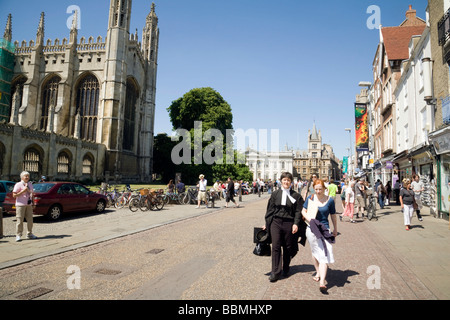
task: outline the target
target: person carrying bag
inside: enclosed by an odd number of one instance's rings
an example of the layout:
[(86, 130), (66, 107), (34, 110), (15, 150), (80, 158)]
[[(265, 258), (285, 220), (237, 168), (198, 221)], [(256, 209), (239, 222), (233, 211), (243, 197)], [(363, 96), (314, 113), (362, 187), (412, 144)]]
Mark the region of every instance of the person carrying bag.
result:
[(262, 229), (268, 231), (272, 244), (272, 268), (269, 280), (272, 282), (279, 280), (282, 275), (287, 277), (289, 272), (291, 259), (298, 253), (298, 238), (302, 237), (301, 245), (305, 245), (306, 239), (305, 235), (306, 231), (306, 225), (302, 217), (301, 212), (304, 201), (300, 194), (291, 189), (293, 178), (292, 173), (283, 173), (280, 178), (281, 184), (281, 188), (272, 193), (268, 203), (265, 219), (266, 223)]

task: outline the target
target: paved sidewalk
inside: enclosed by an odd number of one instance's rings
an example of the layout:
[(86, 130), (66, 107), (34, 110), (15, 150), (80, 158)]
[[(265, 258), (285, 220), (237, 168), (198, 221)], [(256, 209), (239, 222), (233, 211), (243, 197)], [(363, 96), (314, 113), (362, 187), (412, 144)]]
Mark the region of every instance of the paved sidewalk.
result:
[[(36, 240), (24, 240), (20, 242), (15, 242), (15, 216), (4, 216), (4, 236), (0, 241), (0, 270), (45, 257), (69, 251), (152, 229), (164, 225), (212, 213), (224, 208), (225, 201), (221, 200), (215, 203), (215, 207), (206, 209), (203, 204), (198, 210), (195, 205), (166, 205), (162, 211), (132, 212), (127, 208), (119, 210), (115, 209), (108, 209), (102, 214), (94, 214), (73, 215), (60, 222), (49, 222), (43, 217), (35, 217), (33, 232), (40, 239)], [(267, 197), (267, 194), (263, 194), (260, 199), (257, 195), (247, 195), (242, 197), (242, 204), (250, 203)], [(24, 236), (26, 233), (26, 221), (24, 227)], [(235, 197), (238, 204), (239, 197)], [(235, 206), (231, 202), (230, 207)]]
[[(436, 219), (423, 209), (424, 222), (413, 219), (413, 229), (405, 231), (400, 207), (394, 206), (378, 211), (379, 221), (371, 221), (358, 219), (358, 223), (338, 222), (339, 237), (333, 247), (336, 263), (330, 266), (327, 278), (329, 295), (322, 295), (317, 284), (311, 279), (314, 271), (308, 243), (292, 261), (290, 276), (272, 284), (268, 280), (271, 257), (254, 257), (250, 234), (253, 227), (262, 223), (268, 195), (244, 197), (244, 209), (223, 211), (223, 202), (216, 205), (222, 209), (197, 209), (193, 206), (173, 206), (159, 213), (132, 213), (128, 210), (113, 211), (99, 216), (78, 217), (63, 224), (37, 224), (36, 228), (43, 240), (15, 243), (13, 235), (0, 240), (0, 253), (2, 270), (0, 270), (0, 291), (3, 299), (15, 299), (35, 288), (50, 288), (53, 292), (39, 299), (105, 299), (246, 300), (309, 300), (314, 299), (353, 300), (443, 300), (450, 298), (450, 233), (448, 221)], [(67, 290), (65, 270), (71, 265), (79, 265), (83, 273), (82, 291)], [(109, 269), (121, 271), (119, 275), (98, 275), (97, 269)], [(161, 254), (151, 254), (156, 249), (166, 249)], [(47, 256), (28, 265), (17, 265)], [(338, 211), (343, 211), (338, 200)]]
[[(311, 292), (311, 284), (315, 285), (312, 279), (314, 271), (309, 245), (301, 249), (297, 257), (293, 258), (291, 271), (293, 275), (270, 286), (264, 296), (265, 299), (278, 299), (287, 300), (294, 299), (373, 300), (438, 300), (450, 300), (450, 233), (448, 221), (437, 219), (431, 216), (426, 208), (422, 209), (423, 223), (414, 216), (411, 231), (406, 231), (403, 225), (403, 215), (399, 206), (390, 206), (377, 211), (378, 221), (358, 218), (356, 223), (349, 223), (346, 217), (343, 222), (338, 221), (338, 236), (333, 248), (336, 262), (330, 266), (327, 276), (329, 296), (320, 295), (318, 283), (317, 289)], [(339, 198), (337, 204), (338, 212), (342, 212), (342, 205)]]

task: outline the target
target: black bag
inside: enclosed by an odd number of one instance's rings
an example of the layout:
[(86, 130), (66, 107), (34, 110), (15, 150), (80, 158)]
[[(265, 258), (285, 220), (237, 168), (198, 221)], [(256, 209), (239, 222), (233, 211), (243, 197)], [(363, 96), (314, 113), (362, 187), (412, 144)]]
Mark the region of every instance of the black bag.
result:
[(271, 248), (270, 244), (266, 243), (257, 243), (253, 253), (258, 256), (271, 256)]

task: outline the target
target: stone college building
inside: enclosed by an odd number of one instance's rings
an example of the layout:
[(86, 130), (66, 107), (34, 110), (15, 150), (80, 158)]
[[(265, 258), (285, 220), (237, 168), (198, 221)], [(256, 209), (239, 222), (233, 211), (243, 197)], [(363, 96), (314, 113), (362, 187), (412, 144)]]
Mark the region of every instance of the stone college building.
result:
[(159, 36), (158, 21), (153, 3), (143, 26), (142, 41), (138, 37), (138, 32), (130, 34), (132, 0), (110, 0), (109, 19), (105, 38), (99, 37), (79, 38), (77, 33), (77, 13), (74, 14), (73, 24), (67, 39), (44, 40), (45, 14), (41, 14), (35, 39), (28, 42), (13, 41), (11, 14), (9, 15), (1, 44), (0, 61), (1, 80), (0, 87), (0, 179), (16, 180), (22, 170), (30, 171), (33, 181), (44, 175), (53, 180), (140, 182), (151, 182), (152, 167), (157, 65)]

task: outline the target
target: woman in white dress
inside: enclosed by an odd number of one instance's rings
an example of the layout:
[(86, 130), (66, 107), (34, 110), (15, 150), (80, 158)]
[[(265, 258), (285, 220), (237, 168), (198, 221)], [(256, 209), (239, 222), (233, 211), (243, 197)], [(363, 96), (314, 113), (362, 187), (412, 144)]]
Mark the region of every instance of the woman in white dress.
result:
[[(333, 225), (333, 229), (332, 240), (330, 235), (329, 239), (334, 243), (334, 239), (337, 235), (337, 221), (336, 216), (335, 203), (333, 199), (325, 195), (325, 186), (323, 181), (318, 179), (314, 183), (315, 194), (307, 198), (303, 208), (302, 213), (309, 225), (306, 231), (306, 235), (311, 248), (314, 266), (317, 272), (313, 278), (313, 280), (320, 283), (320, 291), (325, 294), (327, 293), (327, 288), (325, 284), (325, 280), (327, 272), (328, 264), (334, 263), (334, 257), (331, 243), (328, 240), (318, 239), (311, 229), (313, 226), (311, 221), (314, 220), (316, 226), (318, 221), (326, 230), (327, 233), (330, 229), (328, 219), (330, 215)], [(315, 201), (318, 207), (317, 214), (315, 219), (310, 217), (307, 213), (308, 209), (309, 201)]]

